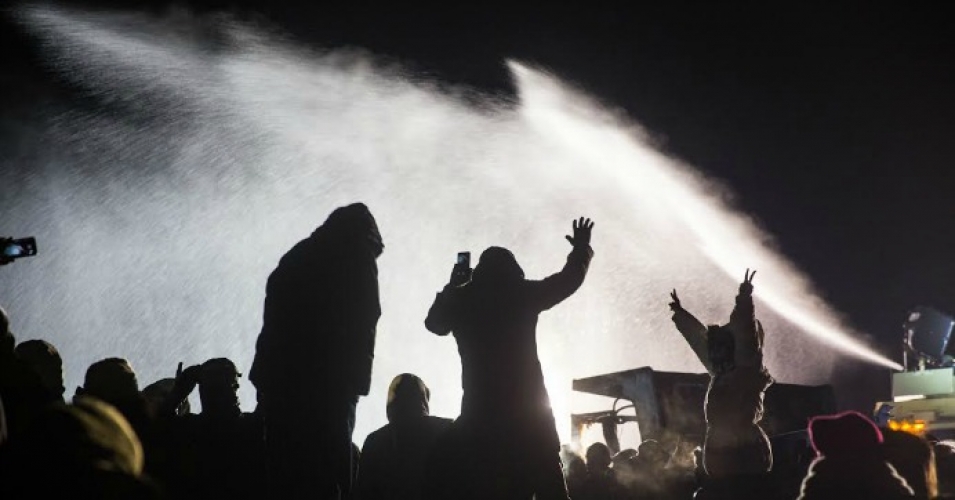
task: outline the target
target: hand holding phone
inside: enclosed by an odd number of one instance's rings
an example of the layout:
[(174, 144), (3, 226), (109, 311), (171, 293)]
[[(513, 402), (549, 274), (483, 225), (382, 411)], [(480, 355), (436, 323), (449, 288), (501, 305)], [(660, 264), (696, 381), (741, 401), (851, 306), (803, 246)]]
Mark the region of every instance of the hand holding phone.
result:
[(6, 264), (18, 258), (33, 256), (37, 254), (36, 240), (32, 237), (18, 239), (8, 238), (0, 238), (0, 264)]
[(450, 283), (453, 286), (460, 286), (470, 281), (472, 270), (470, 266), (470, 252), (459, 252), (457, 255), (457, 259), (452, 272)]

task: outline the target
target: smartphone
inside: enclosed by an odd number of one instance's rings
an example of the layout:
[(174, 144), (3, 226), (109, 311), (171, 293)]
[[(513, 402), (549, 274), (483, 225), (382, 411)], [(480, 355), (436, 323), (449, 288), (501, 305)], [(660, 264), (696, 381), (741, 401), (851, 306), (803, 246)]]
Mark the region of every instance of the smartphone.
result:
[(10, 259), (33, 256), (37, 254), (36, 240), (32, 237), (8, 240), (2, 242), (2, 248), (0, 248), (0, 255)]
[(470, 252), (459, 252), (457, 255), (457, 265), (468, 268), (470, 268)]

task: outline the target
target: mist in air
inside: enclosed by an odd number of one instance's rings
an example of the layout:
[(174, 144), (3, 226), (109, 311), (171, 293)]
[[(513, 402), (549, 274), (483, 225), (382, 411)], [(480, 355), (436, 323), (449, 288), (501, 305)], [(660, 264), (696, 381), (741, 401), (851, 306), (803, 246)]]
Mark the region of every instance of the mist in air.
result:
[[(570, 248), (565, 239), (576, 216), (595, 219), (592, 272), (577, 294), (540, 318), (538, 346), (562, 438), (569, 438), (569, 413), (579, 401), (570, 391), (570, 379), (647, 365), (659, 370), (702, 372), (703, 368), (670, 322), (669, 290), (677, 288), (685, 307), (706, 323), (726, 322), (745, 268), (756, 268), (757, 312), (767, 331), (767, 364), (777, 381), (825, 384), (841, 355), (892, 365), (857, 342), (851, 329), (813, 291), (808, 279), (772, 249), (771, 239), (745, 215), (733, 210), (726, 190), (654, 148), (639, 128), (547, 72), (516, 62), (508, 62), (520, 93), (517, 103), (489, 95), (478, 104), (357, 50), (316, 52), (284, 41), (280, 36), (224, 19), (197, 19), (178, 12), (162, 18), (133, 13), (107, 13), (35, 7), (17, 11), (18, 20), (35, 38), (51, 73), (77, 90), (83, 99), (46, 102), (42, 118), (8, 128), (17, 131), (0, 148), (0, 216), (5, 234), (37, 236), (40, 255), (4, 268), (0, 296), (20, 339), (49, 339), (64, 356), (69, 397), (90, 363), (114, 355), (130, 359), (142, 385), (174, 374), (177, 363), (194, 364), (213, 357), (230, 356), (245, 373), (250, 366), (259, 329), (266, 278), (284, 252), (315, 229), (336, 206), (365, 201), (377, 218), (387, 248), (379, 261), (382, 306), (372, 392), (360, 402), (355, 441), (385, 423), (386, 386), (394, 376), (407, 371), (421, 376), (432, 389), (432, 414), (453, 417), (459, 413), (460, 364), (453, 338), (435, 337), (422, 324), (435, 293), (446, 283), (458, 251), (480, 252), (491, 244), (511, 248), (531, 279), (559, 271)], [(254, 408), (255, 393), (245, 379), (240, 395), (246, 410)]]

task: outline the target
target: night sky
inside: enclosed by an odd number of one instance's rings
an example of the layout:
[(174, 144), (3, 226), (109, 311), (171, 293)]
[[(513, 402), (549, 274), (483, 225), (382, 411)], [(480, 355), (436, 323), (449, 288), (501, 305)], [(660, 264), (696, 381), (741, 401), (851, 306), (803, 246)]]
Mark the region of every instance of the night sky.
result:
[[(514, 93), (502, 60), (514, 58), (550, 69), (645, 126), (666, 152), (725, 182), (736, 194), (735, 203), (777, 238), (778, 249), (812, 277), (824, 297), (854, 325), (877, 339), (883, 351), (898, 359), (901, 324), (908, 308), (922, 303), (955, 314), (955, 278), (952, 187), (953, 123), (955, 116), (955, 47), (950, 18), (926, 5), (825, 4), (800, 2), (742, 5), (664, 2), (619, 10), (590, 7), (496, 7), (488, 2), (433, 9), (388, 3), (385, 7), (363, 2), (240, 1), (236, 2), (178, 2), (201, 13), (228, 7), (241, 16), (263, 22), (315, 47), (359, 46), (392, 58), (422, 74), (485, 92)], [(1, 30), (3, 113), (28, 113), (42, 96), (71, 92), (37, 66), (31, 42), (5, 21)], [(90, 2), (90, 6), (125, 9), (144, 2)], [(146, 8), (162, 11), (164, 2), (148, 2)]]

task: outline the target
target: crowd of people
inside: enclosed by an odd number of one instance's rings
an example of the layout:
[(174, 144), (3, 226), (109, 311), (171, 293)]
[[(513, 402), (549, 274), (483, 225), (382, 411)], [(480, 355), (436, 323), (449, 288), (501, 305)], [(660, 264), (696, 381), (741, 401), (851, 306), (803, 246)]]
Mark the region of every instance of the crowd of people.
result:
[[(248, 379), (256, 388), (257, 402), (253, 413), (242, 412), (237, 393), (242, 375), (231, 360), (217, 357), (141, 388), (134, 369), (123, 357), (102, 358), (87, 369), (82, 387), (67, 401), (63, 379), (63, 362), (54, 346), (43, 340), (16, 342), (7, 313), (0, 308), (0, 494), (4, 498), (54, 498), (58, 497), (156, 499), (174, 498), (467, 500), (794, 499), (904, 499), (955, 498), (955, 448), (948, 442), (881, 427), (867, 415), (852, 411), (815, 417), (805, 425), (810, 454), (774, 445), (761, 426), (764, 394), (774, 381), (763, 362), (764, 330), (756, 318), (753, 297), (755, 271), (745, 271), (728, 323), (707, 326), (685, 310), (675, 289), (671, 295), (673, 322), (711, 377), (703, 409), (707, 432), (688, 462), (666, 443), (647, 438), (636, 449), (616, 450), (601, 442), (579, 451), (559, 441), (537, 352), (536, 328), (539, 315), (564, 301), (583, 285), (593, 253), (590, 243), (594, 222), (583, 217), (573, 221), (569, 253), (562, 269), (542, 280), (528, 279), (512, 252), (499, 246), (484, 250), (473, 270), (467, 261), (453, 266), (448, 283), (437, 293), (423, 324), (435, 335), (453, 335), (461, 358), (463, 395), (460, 416), (430, 416), (427, 382), (412, 373), (397, 374), (389, 386), (386, 404), (388, 424), (368, 435), (361, 447), (352, 441), (357, 401), (370, 392), (380, 306), (376, 260), (385, 248), (374, 217), (365, 205), (357, 203), (335, 209), (323, 224), (284, 255), (267, 281), (262, 327)], [(188, 398), (197, 388), (202, 412), (192, 412)]]

